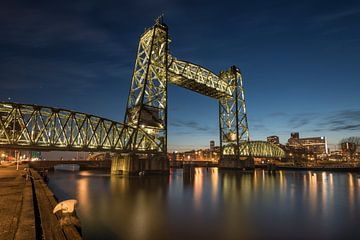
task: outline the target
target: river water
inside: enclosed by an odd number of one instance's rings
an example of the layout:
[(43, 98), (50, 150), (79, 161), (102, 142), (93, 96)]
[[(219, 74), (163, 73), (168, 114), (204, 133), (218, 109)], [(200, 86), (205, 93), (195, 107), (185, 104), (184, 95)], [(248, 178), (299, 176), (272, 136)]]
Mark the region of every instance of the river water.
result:
[(360, 239), (360, 178), (359, 174), (300, 171), (279, 171), (272, 173), (262, 170), (246, 173), (219, 170), (215, 168), (195, 168), (191, 174), (184, 174), (182, 169), (172, 170), (169, 176), (155, 176), (133, 177), (111, 176), (108, 172), (96, 171), (86, 171), (74, 172), (56, 171), (49, 174), (49, 187), (60, 200), (74, 198), (78, 200), (77, 214), (80, 218), (85, 239), (224, 239)]

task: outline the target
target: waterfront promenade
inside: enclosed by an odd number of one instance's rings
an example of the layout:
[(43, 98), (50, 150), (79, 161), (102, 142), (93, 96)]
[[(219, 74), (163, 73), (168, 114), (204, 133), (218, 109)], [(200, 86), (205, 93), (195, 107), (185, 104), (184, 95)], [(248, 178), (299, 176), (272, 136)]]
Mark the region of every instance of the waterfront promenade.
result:
[[(26, 173), (22, 170), (17, 171), (15, 166), (0, 167), (0, 239), (4, 240), (11, 239), (29, 239), (27, 240), (35, 239), (36, 235), (35, 230), (35, 222), (33, 200), (31, 181), (26, 181), (22, 174)], [(21, 165), (19, 169), (23, 169), (25, 167)]]

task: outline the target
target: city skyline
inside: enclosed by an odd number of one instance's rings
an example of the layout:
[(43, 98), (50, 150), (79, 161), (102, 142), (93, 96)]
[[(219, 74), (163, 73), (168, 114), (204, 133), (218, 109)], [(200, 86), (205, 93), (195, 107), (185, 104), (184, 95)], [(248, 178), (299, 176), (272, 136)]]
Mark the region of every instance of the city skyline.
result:
[[(360, 22), (360, 4), (355, 1), (340, 4), (335, 1), (317, 1), (313, 3), (289, 3), (285, 1), (261, 1), (257, 4), (230, 2), (226, 4), (207, 1), (205, 6), (199, 3), (157, 1), (153, 3), (141, 2), (150, 7), (138, 9), (135, 2), (114, 8), (114, 4), (106, 5), (88, 1), (57, 6), (46, 3), (20, 4), (7, 1), (2, 3), (0, 30), (4, 36), (0, 41), (1, 55), (0, 72), (2, 94), (0, 100), (67, 108), (96, 115), (123, 122), (125, 109), (138, 40), (145, 26), (149, 27), (160, 13), (164, 13), (172, 41), (170, 48), (178, 57), (192, 61), (208, 68), (216, 73), (236, 64), (243, 72), (251, 139), (264, 140), (271, 135), (278, 135), (284, 144), (290, 136), (290, 132), (299, 131), (302, 136), (326, 136), (330, 144), (337, 144), (342, 138), (356, 135), (360, 130), (360, 114), (358, 90), (360, 86), (360, 74), (358, 57), (360, 53), (360, 34), (356, 29)], [(186, 150), (208, 146), (209, 139), (218, 142), (218, 102), (214, 100), (175, 86), (169, 86), (169, 150)], [(244, 14), (230, 14), (238, 9), (244, 9)]]

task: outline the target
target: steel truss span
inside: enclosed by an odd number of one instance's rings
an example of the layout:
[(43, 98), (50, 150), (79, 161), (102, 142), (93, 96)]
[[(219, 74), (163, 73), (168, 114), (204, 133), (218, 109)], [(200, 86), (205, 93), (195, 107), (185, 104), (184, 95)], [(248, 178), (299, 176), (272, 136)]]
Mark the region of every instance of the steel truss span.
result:
[[(0, 102), (0, 147), (7, 148), (46, 150), (87, 151), (130, 152), (132, 148), (136, 147), (140, 151), (155, 151), (158, 147), (150, 136), (139, 129), (139, 131), (129, 126), (113, 121), (99, 117), (82, 113), (67, 110), (41, 106)], [(139, 146), (131, 146), (131, 140), (136, 132), (140, 138), (144, 139)]]
[(215, 74), (209, 70), (202, 67), (198, 65), (185, 61), (178, 60), (173, 58), (169, 66), (170, 78), (171, 83), (188, 89), (213, 98), (219, 99), (228, 97), (230, 98), (232, 94), (231, 89), (226, 81)]
[[(245, 142), (244, 142), (240, 144), (239, 153), (240, 157), (243, 156), (248, 156), (250, 155), (254, 157), (276, 158), (284, 158), (285, 156), (285, 151), (281, 148), (278, 146), (268, 142), (264, 141), (250, 141), (249, 143)], [(224, 149), (224, 153), (227, 155), (231, 155), (235, 154), (235, 145), (227, 145)]]

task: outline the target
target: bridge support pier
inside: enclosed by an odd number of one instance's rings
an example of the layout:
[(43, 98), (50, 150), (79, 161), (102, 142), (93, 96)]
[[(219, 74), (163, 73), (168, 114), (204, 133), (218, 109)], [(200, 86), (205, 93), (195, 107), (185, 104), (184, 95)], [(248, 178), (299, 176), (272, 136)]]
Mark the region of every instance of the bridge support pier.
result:
[(143, 172), (145, 174), (169, 174), (169, 162), (166, 156), (158, 154), (120, 154), (112, 157), (111, 172), (112, 175), (139, 175), (140, 172)]
[(226, 157), (228, 158), (224, 158), (220, 159), (219, 164), (219, 168), (222, 169), (233, 169), (246, 170), (250, 170), (254, 169), (254, 162), (253, 158), (249, 157), (250, 158), (242, 158), (238, 159), (234, 157)]

